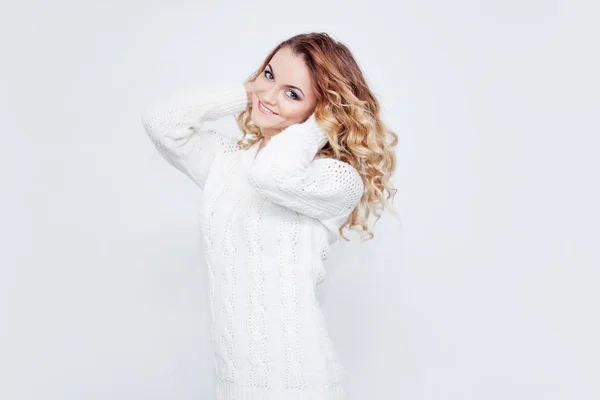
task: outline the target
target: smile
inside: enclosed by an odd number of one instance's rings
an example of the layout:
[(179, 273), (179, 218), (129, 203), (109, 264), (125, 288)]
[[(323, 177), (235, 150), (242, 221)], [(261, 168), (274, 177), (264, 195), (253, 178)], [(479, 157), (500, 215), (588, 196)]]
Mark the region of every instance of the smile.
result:
[(278, 114), (270, 110), (259, 100), (258, 101), (258, 107), (260, 111), (264, 114), (269, 115), (278, 115)]

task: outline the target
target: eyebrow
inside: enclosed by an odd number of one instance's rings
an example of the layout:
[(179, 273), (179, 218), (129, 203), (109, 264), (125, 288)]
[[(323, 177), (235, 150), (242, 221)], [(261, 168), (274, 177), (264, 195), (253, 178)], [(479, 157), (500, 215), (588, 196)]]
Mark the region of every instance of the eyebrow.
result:
[[(305, 96), (304, 92), (299, 88), (295, 86), (290, 85), (286, 85), (287, 87), (296, 89), (301, 92), (303, 96)], [(273, 71), (273, 68), (269, 62), (268, 66), (270, 69), (270, 71), (273, 76), (274, 79), (275, 77), (275, 75)]]

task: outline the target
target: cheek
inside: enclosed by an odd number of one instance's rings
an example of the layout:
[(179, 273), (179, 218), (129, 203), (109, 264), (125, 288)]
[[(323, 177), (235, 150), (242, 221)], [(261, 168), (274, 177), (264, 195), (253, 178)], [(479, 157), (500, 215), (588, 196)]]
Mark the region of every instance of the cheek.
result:
[(290, 124), (302, 122), (306, 117), (310, 110), (306, 105), (302, 104), (285, 104), (285, 107), (282, 106), (280, 109), (281, 110), (280, 115), (284, 117), (288, 120)]
[(256, 80), (255, 80), (252, 86), (252, 89), (253, 93), (260, 94), (261, 94), (266, 90), (266, 86), (260, 77)]

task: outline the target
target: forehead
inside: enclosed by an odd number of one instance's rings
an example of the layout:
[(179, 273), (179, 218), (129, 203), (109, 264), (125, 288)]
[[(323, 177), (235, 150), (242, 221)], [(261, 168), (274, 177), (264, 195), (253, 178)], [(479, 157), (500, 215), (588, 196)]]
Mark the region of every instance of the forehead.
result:
[(285, 47), (278, 50), (271, 60), (270, 63), (277, 82), (283, 85), (291, 85), (296, 86), (303, 90), (306, 94), (311, 88), (311, 78), (309, 70), (302, 58), (294, 54), (291, 49)]

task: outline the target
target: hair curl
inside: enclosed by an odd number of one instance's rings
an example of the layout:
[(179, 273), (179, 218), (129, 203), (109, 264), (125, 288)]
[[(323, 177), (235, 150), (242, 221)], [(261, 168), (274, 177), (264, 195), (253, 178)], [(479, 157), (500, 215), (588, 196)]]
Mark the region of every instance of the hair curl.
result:
[[(379, 220), (382, 211), (386, 208), (397, 214), (387, 202), (391, 197), (392, 203), (397, 190), (390, 186), (389, 180), (397, 165), (393, 148), (398, 142), (398, 136), (380, 120), (380, 104), (368, 87), (362, 72), (349, 49), (343, 44), (333, 39), (326, 33), (307, 33), (294, 36), (282, 42), (269, 52), (260, 68), (250, 75), (244, 83), (254, 82), (267, 66), (278, 50), (284, 47), (290, 48), (295, 55), (302, 57), (311, 74), (311, 79), (317, 98), (317, 103), (314, 113), (319, 125), (329, 132), (329, 142), (318, 152), (319, 156), (334, 158), (350, 164), (360, 173), (365, 189), (358, 206), (351, 213), (339, 229), (340, 236), (348, 241), (342, 230), (347, 226), (352, 230), (361, 232), (361, 241), (373, 239), (374, 233), (366, 226), (371, 212), (377, 217), (375, 223)], [(260, 128), (251, 123), (252, 104), (250, 101), (247, 108), (237, 116), (236, 122), (244, 134), (238, 144), (246, 150), (263, 138)], [(252, 133), (253, 137), (244, 142), (247, 133)]]

